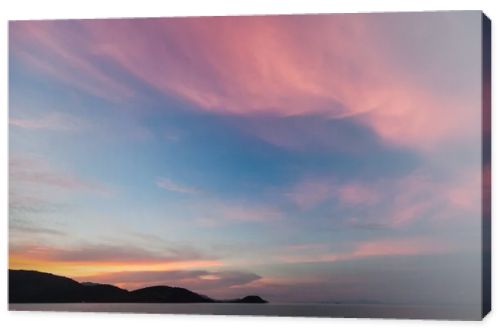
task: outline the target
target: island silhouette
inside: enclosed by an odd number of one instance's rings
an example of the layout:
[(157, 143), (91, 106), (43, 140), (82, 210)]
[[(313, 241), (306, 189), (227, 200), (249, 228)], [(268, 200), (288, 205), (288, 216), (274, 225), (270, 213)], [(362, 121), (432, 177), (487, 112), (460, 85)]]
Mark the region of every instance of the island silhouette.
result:
[(9, 270), (9, 303), (245, 303), (260, 304), (268, 302), (257, 295), (252, 295), (237, 299), (217, 300), (181, 287), (161, 286), (152, 286), (130, 291), (112, 285), (88, 282), (81, 283), (69, 278), (48, 273), (28, 270)]

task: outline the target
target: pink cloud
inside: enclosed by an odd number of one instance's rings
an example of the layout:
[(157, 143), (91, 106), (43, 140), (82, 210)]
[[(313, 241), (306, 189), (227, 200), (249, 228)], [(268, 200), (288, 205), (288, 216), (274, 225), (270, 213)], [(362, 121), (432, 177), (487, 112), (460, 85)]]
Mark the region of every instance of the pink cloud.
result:
[[(40, 62), (39, 67), (66, 82), (108, 97), (128, 98), (132, 93), (127, 85), (95, 64), (94, 57), (111, 61), (164, 94), (176, 96), (208, 112), (239, 114), (271, 113), (282, 116), (310, 114), (320, 114), (330, 118), (350, 117), (370, 128), (381, 138), (389, 143), (427, 151), (449, 142), (480, 133), (472, 126), (478, 115), (472, 111), (480, 109), (479, 83), (467, 76), (463, 63), (480, 65), (479, 59), (470, 58), (470, 46), (467, 41), (455, 42), (463, 31), (462, 16), (428, 16), (422, 21), (411, 15), (397, 28), (412, 38), (419, 55), (405, 54), (407, 41), (393, 34), (384, 16), (340, 15), (229, 17), (79, 21), (72, 30), (65, 30), (62, 22), (20, 22), (12, 25), (14, 51), (30, 63)], [(446, 75), (456, 79), (453, 85), (438, 85), (442, 77), (428, 69), (430, 65), (447, 70)], [(30, 48), (43, 49), (48, 55), (37, 60), (27, 59)], [(436, 63), (430, 64), (420, 59), (433, 59)], [(410, 66), (401, 59), (415, 60)], [(442, 46), (436, 49), (432, 43)]]
[(399, 256), (412, 255), (433, 254), (447, 252), (451, 250), (449, 245), (443, 244), (443, 241), (421, 238), (409, 238), (390, 240), (378, 240), (361, 243), (358, 245), (353, 253), (347, 256), (347, 258), (359, 258), (375, 256), (391, 256), (395, 255)]
[(333, 176), (308, 177), (298, 182), (291, 188), (283, 190), (283, 196), (301, 210), (311, 210), (320, 206), (333, 208), (337, 211), (332, 214), (332, 223), (339, 224), (339, 215), (347, 215), (345, 226), (389, 228), (404, 229), (412, 225), (439, 225), (452, 223), (457, 224), (466, 220), (474, 220), (474, 215), (479, 217), (481, 210), (481, 170), (473, 167), (460, 167), (445, 176), (436, 176), (436, 170), (422, 167), (407, 175), (396, 178), (391, 177), (371, 181), (359, 182), (341, 182)]
[(431, 224), (442, 224), (444, 221), (455, 220), (455, 223), (466, 215), (479, 215), (481, 208), (480, 195), (481, 197), (480, 178), (480, 171), (476, 171), (472, 168), (456, 172), (441, 180), (434, 178), (423, 172), (417, 172), (396, 182), (395, 189), (398, 195), (395, 199), (389, 218), (391, 226), (404, 226), (415, 223), (423, 223), (422, 219)]
[[(326, 99), (320, 93), (320, 84), (307, 79), (300, 65), (307, 65), (293, 49), (298, 48), (288, 36), (286, 21), (278, 18), (227, 18), (190, 18), (168, 21), (157, 20), (133, 22), (125, 21), (109, 24), (102, 21), (88, 27), (94, 37), (102, 42), (96, 48), (97, 52), (109, 56), (138, 77), (161, 91), (178, 96), (208, 110), (240, 113), (255, 112), (275, 109), (279, 112), (298, 113), (300, 109), (317, 107), (315, 95), (321, 99)], [(301, 107), (286, 112), (284, 106), (291, 107), (291, 102), (299, 103)], [(288, 103), (282, 104), (286, 99), (292, 99)], [(166, 43), (157, 43), (163, 39)], [(127, 32), (126, 40), (123, 31)]]
[(329, 262), (344, 261), (374, 257), (397, 256), (427, 255), (432, 254), (440, 254), (449, 252), (455, 250), (453, 245), (447, 244), (440, 240), (422, 237), (405, 237), (407, 238), (384, 239), (355, 242), (349, 250), (332, 252), (327, 249), (329, 246), (325, 244), (311, 245), (305, 245), (301, 247), (288, 248), (287, 254), (276, 256), (280, 261), (284, 261), (288, 263)]

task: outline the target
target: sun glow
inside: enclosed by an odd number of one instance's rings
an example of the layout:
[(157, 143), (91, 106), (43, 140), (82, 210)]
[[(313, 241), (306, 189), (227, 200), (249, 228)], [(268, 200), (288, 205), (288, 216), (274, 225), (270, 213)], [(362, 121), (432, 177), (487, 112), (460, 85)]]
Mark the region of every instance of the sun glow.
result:
[(32, 258), (25, 256), (15, 255), (10, 257), (9, 262), (9, 269), (16, 269), (33, 270), (47, 272), (70, 277), (87, 276), (99, 275), (116, 272), (153, 271), (170, 271), (177, 270), (200, 269), (219, 267), (223, 265), (222, 261), (212, 260), (193, 260), (169, 262), (167, 261), (152, 261), (130, 262), (111, 262), (101, 261), (97, 262), (57, 261), (50, 261)]

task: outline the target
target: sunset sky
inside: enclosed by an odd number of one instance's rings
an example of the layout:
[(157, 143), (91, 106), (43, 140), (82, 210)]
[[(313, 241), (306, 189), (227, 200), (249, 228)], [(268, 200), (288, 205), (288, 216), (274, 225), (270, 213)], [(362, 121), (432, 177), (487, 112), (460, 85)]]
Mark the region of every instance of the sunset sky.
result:
[(45, 271), (84, 281), (110, 283), (129, 289), (159, 284), (181, 286), (218, 298), (257, 294), (273, 302), (321, 302), (369, 300), (394, 303), (452, 303), (480, 302), (481, 177), (481, 12), (458, 12), (237, 17), (47, 21), (14, 21), (9, 24), (10, 128), (10, 268)]

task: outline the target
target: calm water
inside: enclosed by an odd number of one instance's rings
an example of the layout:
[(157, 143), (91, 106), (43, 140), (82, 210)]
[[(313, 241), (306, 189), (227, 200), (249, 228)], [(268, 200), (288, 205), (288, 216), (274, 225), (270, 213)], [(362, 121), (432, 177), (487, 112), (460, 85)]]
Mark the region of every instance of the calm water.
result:
[(98, 303), (62, 303), (60, 304), (9, 304), (9, 310), (14, 311), (56, 311), (79, 312), (108, 312), (131, 313), (176, 314), (223, 315), (248, 315), (281, 316), (324, 317), (375, 318), (409, 318), (432, 319), (468, 320), (480, 320), (480, 307), (475, 305), (465, 306), (403, 306), (399, 305), (335, 304), (331, 305), (313, 304), (228, 304), (221, 303), (215, 304), (159, 304), (137, 303), (130, 304)]

